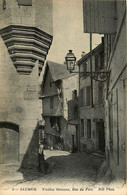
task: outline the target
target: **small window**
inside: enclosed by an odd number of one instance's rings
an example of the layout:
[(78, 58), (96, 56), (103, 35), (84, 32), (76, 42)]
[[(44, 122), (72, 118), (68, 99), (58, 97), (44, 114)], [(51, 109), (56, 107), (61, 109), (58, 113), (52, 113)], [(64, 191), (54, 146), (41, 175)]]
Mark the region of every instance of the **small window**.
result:
[(6, 8), (6, 0), (3, 0), (3, 10), (7, 9)]
[(90, 139), (91, 139), (91, 119), (87, 119), (87, 138)]
[(50, 109), (53, 109), (54, 105), (54, 98), (52, 97), (50, 97)]
[(17, 0), (18, 4), (18, 5), (23, 6), (32, 6), (32, 0)]
[(72, 98), (73, 100), (77, 100), (77, 90), (74, 90), (72, 93)]

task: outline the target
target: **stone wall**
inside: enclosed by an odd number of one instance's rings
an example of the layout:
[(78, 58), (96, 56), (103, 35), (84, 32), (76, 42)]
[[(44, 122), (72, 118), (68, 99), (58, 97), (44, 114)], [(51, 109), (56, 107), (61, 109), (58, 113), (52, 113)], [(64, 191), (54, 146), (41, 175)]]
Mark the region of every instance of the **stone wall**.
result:
[(0, 0), (0, 21), (1, 21), (0, 25), (0, 29), (10, 25), (16, 25), (31, 26), (36, 27), (45, 32), (51, 35), (53, 34), (52, 19), (52, 0), (32, 0), (32, 6), (19, 6), (17, 0), (6, 0), (6, 9), (4, 10), (2, 10), (2, 0)]
[[(41, 116), (40, 115), (42, 107), (40, 107), (39, 92), (39, 75), (45, 60), (52, 41), (52, 1), (50, 0), (42, 1), (44, 0), (32, 0), (32, 6), (19, 6), (17, 0), (6, 0), (6, 9), (2, 10), (2, 0), (0, 0), (0, 66), (0, 122), (9, 123), (13, 123), (19, 127), (18, 138), (18, 153), (18, 158), (20, 161), (22, 167), (30, 167), (37, 166), (38, 148), (39, 141), (38, 122)], [(0, 131), (0, 143), (4, 149), (4, 143), (3, 138), (2, 131)], [(15, 140), (10, 141), (10, 147), (15, 144)], [(42, 51), (41, 54), (40, 47)], [(10, 128), (10, 133), (12, 130)], [(40, 35), (43, 34), (43, 37)]]
[[(31, 156), (33, 159), (35, 154), (36, 157), (37, 149), (38, 138), (37, 133), (37, 125), (38, 123), (40, 110), (38, 98), (38, 63), (36, 63), (35, 67), (32, 72), (29, 76), (27, 75), (22, 76), (17, 73), (10, 58), (6, 47), (1, 39), (0, 40), (0, 52), (1, 50), (0, 57), (0, 70), (1, 68), (0, 75), (0, 103), (1, 101), (0, 108), (0, 121), (11, 122), (15, 123), (20, 126), (19, 127), (19, 154), (23, 163), (25, 159), (25, 165), (33, 163), (35, 163), (36, 162), (31, 159), (30, 161)], [(26, 161), (26, 156), (27, 156), (29, 155), (28, 159)], [(25, 154), (25, 158), (24, 160), (24, 156)]]
[(62, 85), (63, 101), (63, 114), (65, 119), (68, 120), (68, 101), (71, 100), (72, 100), (72, 92), (75, 90), (77, 90), (77, 97), (78, 95), (78, 84), (79, 86), (78, 81), (78, 75), (74, 75), (72, 76), (71, 76), (67, 78), (62, 79)]

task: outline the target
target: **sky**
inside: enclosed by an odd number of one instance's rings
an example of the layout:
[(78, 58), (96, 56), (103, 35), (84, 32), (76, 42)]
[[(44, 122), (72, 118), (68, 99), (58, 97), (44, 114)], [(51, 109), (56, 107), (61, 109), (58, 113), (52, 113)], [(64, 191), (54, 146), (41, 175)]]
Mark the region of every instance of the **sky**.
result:
[[(83, 30), (83, 9), (82, 0), (53, 0), (53, 41), (47, 57), (47, 61), (48, 60), (59, 63), (64, 63), (65, 57), (68, 52), (69, 49), (72, 49), (78, 61), (81, 57), (82, 50), (86, 53), (90, 52), (89, 51), (89, 33), (84, 33)], [(101, 41), (101, 36), (99, 35), (93, 35), (93, 43), (92, 48), (96, 47)]]

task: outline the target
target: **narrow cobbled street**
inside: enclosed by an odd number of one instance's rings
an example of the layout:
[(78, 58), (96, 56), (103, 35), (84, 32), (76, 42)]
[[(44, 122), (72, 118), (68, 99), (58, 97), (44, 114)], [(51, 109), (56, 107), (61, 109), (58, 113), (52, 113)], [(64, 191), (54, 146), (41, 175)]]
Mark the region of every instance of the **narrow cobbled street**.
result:
[(65, 151), (53, 150), (55, 151), (46, 150), (44, 151), (45, 157), (45, 158), (49, 163), (52, 168), (51, 172), (45, 175), (41, 173), (36, 169), (19, 169), (18, 164), (17, 166), (12, 164), (8, 165), (6, 165), (3, 169), (2, 167), (1, 174), (2, 180), (1, 180), (3, 189), (11, 189), (13, 190), (18, 189), (22, 190), (26, 187), (35, 188), (51, 188), (51, 189), (55, 187), (60, 188), (68, 188), (68, 186), (72, 188), (79, 187), (91, 186), (93, 187), (96, 183), (97, 174), (99, 169), (103, 162), (104, 162), (105, 158), (97, 155), (92, 155), (84, 153), (70, 153)]

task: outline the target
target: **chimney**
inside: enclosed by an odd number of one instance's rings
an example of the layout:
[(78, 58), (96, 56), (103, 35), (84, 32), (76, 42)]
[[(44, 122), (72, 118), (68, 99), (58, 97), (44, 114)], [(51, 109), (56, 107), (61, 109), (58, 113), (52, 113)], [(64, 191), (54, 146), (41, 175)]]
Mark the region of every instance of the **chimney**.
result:
[(86, 55), (86, 54), (83, 50), (81, 56), (82, 57)]

